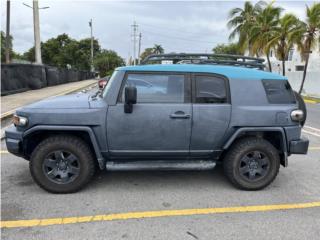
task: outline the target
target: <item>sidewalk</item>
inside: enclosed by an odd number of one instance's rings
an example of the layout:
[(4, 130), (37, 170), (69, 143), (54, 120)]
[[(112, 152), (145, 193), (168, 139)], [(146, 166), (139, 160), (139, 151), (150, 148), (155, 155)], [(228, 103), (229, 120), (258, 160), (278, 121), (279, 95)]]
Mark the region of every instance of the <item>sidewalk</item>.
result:
[(50, 97), (63, 95), (74, 92), (79, 91), (89, 86), (97, 83), (97, 80), (86, 80), (75, 82), (49, 87), (44, 88), (36, 90), (32, 90), (20, 93), (10, 95), (1, 97), (1, 119), (11, 116), (17, 108), (21, 107), (28, 104)]

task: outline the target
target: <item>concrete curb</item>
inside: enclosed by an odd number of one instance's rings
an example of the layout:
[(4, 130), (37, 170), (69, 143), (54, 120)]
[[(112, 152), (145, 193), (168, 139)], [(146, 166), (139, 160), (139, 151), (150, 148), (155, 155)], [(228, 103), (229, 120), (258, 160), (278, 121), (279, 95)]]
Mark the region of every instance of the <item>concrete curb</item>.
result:
[[(80, 91), (89, 87), (92, 86), (96, 85), (98, 83), (91, 83), (85, 86), (79, 87), (75, 87), (71, 89), (64, 91), (56, 95), (50, 96), (48, 98), (61, 96), (64, 95), (65, 95), (79, 91)], [(11, 110), (2, 114), (1, 115), (1, 121), (8, 118), (12, 117), (15, 112), (18, 108)]]

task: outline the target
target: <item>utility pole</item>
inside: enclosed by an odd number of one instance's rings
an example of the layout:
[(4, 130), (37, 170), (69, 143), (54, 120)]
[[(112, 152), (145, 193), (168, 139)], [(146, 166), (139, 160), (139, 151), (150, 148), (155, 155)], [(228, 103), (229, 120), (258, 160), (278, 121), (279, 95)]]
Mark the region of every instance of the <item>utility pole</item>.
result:
[(141, 60), (140, 56), (141, 52), (141, 41), (142, 35), (140, 32), (139, 36), (139, 40), (138, 51), (138, 64), (140, 65)]
[(5, 57), (7, 65), (9, 62), (10, 64), (10, 46), (11, 48), (10, 43), (10, 0), (7, 0), (7, 10), (6, 27), (6, 40), (5, 47), (6, 45), (5, 53)]
[(38, 4), (38, 0), (33, 0), (33, 7), (32, 7), (27, 4), (23, 3), (23, 5), (24, 5), (32, 9), (33, 9), (33, 14), (34, 32), (35, 51), (35, 63), (40, 64), (42, 64), (41, 51), (40, 32), (39, 13), (39, 9), (47, 9), (50, 7), (45, 7), (39, 8)]
[(39, 15), (39, 13), (38, 0), (33, 0), (33, 10), (34, 28), (34, 32), (35, 50), (35, 62), (38, 64), (42, 64), (41, 53), (40, 33)]
[(130, 26), (134, 27), (133, 28), (133, 64), (136, 65), (136, 48), (137, 32), (138, 26), (134, 20), (134, 24)]
[(91, 31), (91, 72), (94, 72), (93, 57), (93, 31), (92, 20), (91, 18), (89, 24)]

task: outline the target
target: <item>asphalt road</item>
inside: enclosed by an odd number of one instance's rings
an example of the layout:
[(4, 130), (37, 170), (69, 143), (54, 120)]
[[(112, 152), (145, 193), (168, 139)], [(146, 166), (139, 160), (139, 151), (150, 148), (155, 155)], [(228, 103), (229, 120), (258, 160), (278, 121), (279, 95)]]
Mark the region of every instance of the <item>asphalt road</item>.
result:
[[(312, 128), (305, 128), (308, 133), (304, 133), (310, 140), (310, 150), (308, 155), (294, 155), (289, 158), (289, 168), (281, 167), (279, 175), (271, 185), (263, 190), (255, 192), (248, 192), (235, 189), (225, 178), (219, 166), (212, 171), (197, 172), (193, 171), (183, 172), (127, 172), (99, 173), (91, 183), (79, 193), (64, 195), (58, 195), (50, 194), (40, 189), (33, 181), (29, 173), (28, 162), (7, 153), (1, 153), (1, 207), (2, 221), (18, 220), (46, 219), (54, 225), (49, 226), (1, 228), (2, 239), (135, 239), (247, 239), (318, 239), (320, 230), (320, 207), (279, 210), (270, 211), (270, 205), (277, 204), (290, 204), (301, 203), (320, 202), (320, 132), (314, 128), (320, 129), (320, 105), (308, 105), (307, 126)], [(145, 211), (160, 211), (165, 214), (161, 217), (132, 219), (133, 214), (110, 221), (103, 221), (66, 224), (54, 223), (53, 218), (60, 218), (103, 215), (117, 213), (142, 212)], [(200, 215), (193, 212), (185, 216), (174, 216), (175, 210), (188, 209), (213, 209), (224, 207), (223, 212)], [(230, 207), (255, 205), (264, 206), (259, 208), (254, 208), (252, 212), (238, 212)], [(5, 150), (4, 142), (1, 149)]]

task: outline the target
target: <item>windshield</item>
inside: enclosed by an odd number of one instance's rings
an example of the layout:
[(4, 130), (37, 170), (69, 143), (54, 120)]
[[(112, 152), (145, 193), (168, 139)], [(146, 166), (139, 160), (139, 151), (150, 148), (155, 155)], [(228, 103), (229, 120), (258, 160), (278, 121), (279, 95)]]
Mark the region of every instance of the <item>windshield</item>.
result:
[(118, 71), (114, 71), (107, 84), (104, 88), (103, 90), (102, 97), (104, 98), (109, 90), (110, 86), (111, 86), (113, 81), (114, 81), (115, 77), (116, 76)]

